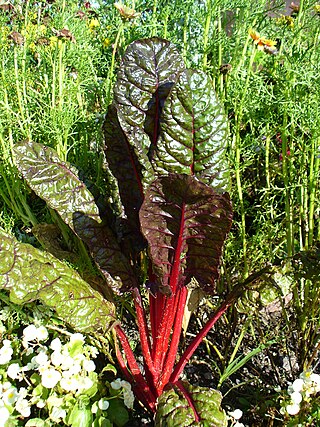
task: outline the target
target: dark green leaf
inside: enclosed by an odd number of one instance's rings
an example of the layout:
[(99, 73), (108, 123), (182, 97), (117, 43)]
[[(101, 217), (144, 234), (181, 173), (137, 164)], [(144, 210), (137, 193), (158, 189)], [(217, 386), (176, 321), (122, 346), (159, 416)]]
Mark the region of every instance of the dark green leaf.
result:
[(222, 398), (221, 393), (213, 389), (196, 386), (195, 387), (183, 381), (183, 386), (190, 397), (197, 413), (201, 421), (196, 422), (193, 410), (185, 397), (178, 387), (174, 386), (174, 388), (164, 391), (158, 400), (158, 404), (155, 422), (155, 427), (185, 427), (189, 426), (208, 427), (227, 427), (227, 418), (225, 413), (220, 407)]
[(38, 143), (30, 142), (25, 142), (14, 146), (17, 167), (29, 185), (39, 197), (45, 200), (50, 207), (58, 212), (64, 221), (73, 229), (73, 212), (80, 211), (98, 221), (100, 220), (99, 213), (93, 197), (84, 184), (78, 177), (78, 171), (67, 162), (62, 161), (54, 150)]
[(220, 276), (218, 270), (223, 243), (230, 228), (232, 219), (232, 210), (229, 195), (218, 193), (211, 187), (199, 181), (193, 176), (174, 174), (168, 176), (159, 178), (153, 182), (146, 194), (145, 200), (140, 211), (140, 220), (143, 233), (148, 241), (150, 254), (156, 271), (161, 278), (162, 286), (168, 289), (169, 283), (176, 281), (175, 285), (180, 286), (186, 285), (194, 277), (201, 287), (208, 292), (213, 292), (216, 279)]
[(203, 181), (219, 190), (226, 191), (229, 183), (228, 170), (228, 165), (225, 152), (227, 145), (227, 122), (212, 85), (211, 79), (203, 72), (192, 70), (185, 70), (179, 77), (165, 103), (161, 118), (161, 131), (160, 138), (157, 144), (156, 151), (153, 163), (157, 173), (170, 172), (183, 173), (197, 176)]
[(54, 308), (59, 316), (76, 330), (93, 334), (98, 333), (105, 334), (115, 320), (113, 316), (114, 309), (113, 304), (105, 300), (98, 292), (93, 290), (74, 270), (58, 260), (50, 254), (39, 250), (28, 244), (21, 243), (0, 229), (0, 287), (10, 291), (10, 299), (17, 304), (21, 304), (39, 300), (48, 306)]
[(126, 425), (129, 419), (128, 411), (126, 409), (123, 404), (123, 402), (118, 399), (111, 399), (109, 402), (108, 414), (108, 418), (109, 418), (111, 422), (113, 422), (115, 426), (120, 427), (122, 427)]
[[(129, 45), (122, 61), (114, 91), (114, 98), (119, 115), (120, 123), (130, 142), (134, 147), (138, 140), (144, 151), (145, 155), (150, 154), (150, 146), (155, 145), (159, 134), (159, 122), (162, 106), (170, 88), (176, 80), (179, 73), (185, 69), (183, 60), (176, 48), (169, 41), (158, 38), (149, 38), (135, 41)], [(137, 137), (137, 128), (142, 131)]]

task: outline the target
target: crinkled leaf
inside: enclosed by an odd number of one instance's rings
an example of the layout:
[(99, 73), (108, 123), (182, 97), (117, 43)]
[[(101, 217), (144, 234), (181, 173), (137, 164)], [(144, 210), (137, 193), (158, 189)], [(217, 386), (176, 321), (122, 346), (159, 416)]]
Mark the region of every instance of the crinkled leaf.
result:
[(58, 315), (75, 329), (87, 333), (106, 333), (115, 319), (113, 315), (113, 304), (103, 298), (101, 294), (91, 288), (74, 270), (58, 260), (50, 254), (39, 250), (28, 244), (20, 243), (14, 238), (0, 229), (0, 287), (10, 291), (10, 298), (14, 303), (21, 304), (39, 300), (46, 305), (55, 309)]
[(204, 72), (192, 70), (185, 70), (179, 77), (165, 103), (161, 118), (161, 132), (153, 162), (157, 173), (170, 172), (183, 173), (197, 176), (203, 181), (226, 192), (229, 183), (227, 158), (225, 154), (227, 143), (227, 122), (213, 87), (211, 79)]
[(230, 228), (232, 220), (232, 210), (229, 195), (218, 193), (211, 187), (201, 182), (193, 176), (174, 174), (167, 176), (160, 177), (152, 183), (146, 194), (145, 199), (140, 211), (140, 219), (142, 230), (149, 244), (150, 253), (156, 273), (160, 276), (162, 285), (167, 292), (170, 285), (171, 290), (176, 286), (182, 286), (190, 282), (193, 276), (204, 290), (213, 292), (215, 282), (219, 274), (218, 270), (223, 243)]
[(37, 224), (32, 227), (32, 233), (37, 239), (45, 250), (49, 252), (57, 258), (61, 260), (66, 260), (72, 262), (78, 262), (78, 257), (76, 254), (64, 249), (61, 245), (62, 239), (61, 232), (59, 228), (56, 224)]
[(78, 177), (78, 171), (67, 162), (63, 162), (52, 148), (33, 142), (26, 142), (15, 145), (14, 150), (17, 167), (29, 185), (39, 197), (45, 200), (50, 207), (58, 212), (64, 221), (73, 229), (73, 212), (80, 211), (99, 222), (99, 213), (93, 197), (84, 184)]
[(104, 123), (105, 145), (105, 153), (109, 168), (115, 178), (116, 178), (121, 202), (123, 206), (126, 219), (122, 224), (125, 229), (126, 237), (132, 241), (132, 249), (137, 248), (137, 251), (141, 251), (141, 248), (144, 244), (143, 238), (141, 234), (138, 214), (144, 197), (144, 193), (142, 181), (142, 166), (139, 162), (136, 153), (133, 148), (129, 143), (125, 134), (122, 130), (118, 120), (116, 108), (112, 104), (109, 109)]
[(171, 388), (163, 392), (161, 396), (159, 397), (155, 422), (155, 427), (179, 427), (183, 426), (216, 427), (227, 427), (227, 418), (225, 413), (220, 407), (222, 398), (221, 393), (213, 389), (196, 386), (195, 387), (183, 381), (183, 386), (191, 399), (195, 409), (199, 417), (200, 421), (196, 422), (193, 410), (185, 397), (178, 387)]
[[(146, 155), (150, 153), (150, 144), (155, 145), (159, 134), (159, 122), (162, 106), (170, 88), (176, 80), (179, 73), (185, 69), (183, 60), (175, 46), (166, 40), (154, 37), (153, 38), (138, 40), (130, 44), (127, 49), (121, 64), (114, 90), (114, 98), (119, 115), (121, 125), (131, 144), (135, 146), (138, 139)], [(136, 132), (131, 132), (136, 128), (144, 131), (137, 137)], [(143, 137), (147, 135), (150, 137)]]
[(92, 257), (103, 274), (109, 286), (116, 292), (128, 290), (138, 286), (136, 277), (134, 273), (133, 269), (128, 260), (123, 253), (112, 231), (107, 225), (97, 222), (93, 219), (79, 212), (76, 212), (73, 219), (75, 230), (78, 235), (87, 245), (90, 251)]

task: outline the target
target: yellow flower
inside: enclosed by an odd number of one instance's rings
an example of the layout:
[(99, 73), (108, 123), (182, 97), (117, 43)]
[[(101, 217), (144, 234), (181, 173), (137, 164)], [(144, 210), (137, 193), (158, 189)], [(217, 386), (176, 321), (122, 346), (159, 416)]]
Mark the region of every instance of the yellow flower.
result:
[(100, 26), (100, 24), (98, 20), (99, 19), (94, 19), (96, 18), (92, 19), (91, 19), (89, 23), (89, 26), (90, 30), (94, 30), (96, 28)]
[(254, 42), (257, 46), (257, 49), (271, 54), (277, 54), (278, 52), (276, 48), (275, 47), (277, 43), (277, 42), (270, 39), (266, 39), (265, 37), (261, 37), (260, 34), (255, 31), (251, 29), (250, 28), (249, 33), (250, 37), (252, 38)]
[(314, 6), (315, 13), (318, 15), (320, 15), (320, 4), (318, 4)]
[(276, 21), (277, 24), (282, 26), (286, 26), (292, 29), (294, 28), (294, 23), (295, 21), (293, 17), (292, 16), (284, 15), (280, 15), (280, 16)]
[(141, 13), (137, 13), (134, 9), (128, 7), (122, 3), (120, 2), (116, 2), (115, 4), (114, 2), (114, 7), (118, 10), (122, 18), (127, 19), (133, 19), (138, 17), (142, 14)]
[(103, 40), (103, 46), (107, 48), (108, 47), (110, 46), (111, 42), (109, 38), (107, 38)]

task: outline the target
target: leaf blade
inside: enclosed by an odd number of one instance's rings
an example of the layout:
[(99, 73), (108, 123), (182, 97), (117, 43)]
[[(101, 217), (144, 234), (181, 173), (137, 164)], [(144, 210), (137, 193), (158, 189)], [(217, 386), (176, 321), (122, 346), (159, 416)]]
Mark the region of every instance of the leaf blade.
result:
[(226, 156), (227, 136), (227, 125), (222, 108), (219, 103), (210, 78), (204, 72), (192, 70), (184, 70), (166, 100), (161, 119), (161, 132), (153, 162), (155, 169), (159, 174), (172, 172), (183, 173), (196, 176), (203, 181), (222, 191), (226, 191), (229, 184), (228, 164)]
[(146, 194), (145, 200), (140, 211), (140, 220), (143, 233), (149, 244), (151, 258), (156, 272), (161, 280), (161, 284), (167, 291), (172, 290), (172, 276), (176, 275), (177, 286), (183, 286), (191, 281), (193, 276), (206, 292), (213, 292), (215, 283), (219, 275), (218, 270), (223, 244), (232, 222), (232, 209), (228, 193), (221, 194), (192, 176), (173, 174), (159, 178), (153, 182)]
[(79, 331), (96, 334), (105, 334), (115, 320), (113, 304), (103, 298), (101, 294), (93, 289), (79, 276), (77, 272), (58, 260), (50, 254), (39, 250), (28, 244), (18, 242), (17, 240), (0, 229), (0, 287), (10, 291), (10, 298), (14, 303), (21, 304), (38, 300), (55, 309), (59, 317)]
[(73, 213), (80, 210), (85, 214), (100, 222), (99, 212), (93, 196), (86, 187), (84, 183), (79, 179), (77, 170), (67, 162), (63, 162), (52, 148), (33, 142), (25, 142), (14, 145), (15, 161), (18, 169), (34, 192), (45, 201), (52, 209), (56, 210), (64, 221), (73, 229)]

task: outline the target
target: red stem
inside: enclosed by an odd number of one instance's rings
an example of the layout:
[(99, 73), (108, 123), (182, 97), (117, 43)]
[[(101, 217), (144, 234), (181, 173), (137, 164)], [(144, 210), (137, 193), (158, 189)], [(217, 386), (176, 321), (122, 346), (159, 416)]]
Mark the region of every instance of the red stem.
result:
[(137, 386), (137, 390), (143, 395), (143, 399), (138, 398), (143, 402), (154, 412), (157, 398), (153, 393), (143, 377), (143, 376), (137, 363), (133, 352), (131, 348), (128, 339), (119, 324), (115, 328), (118, 337), (121, 343), (124, 352), (126, 356), (127, 360), (133, 379)]
[(162, 318), (161, 323), (157, 331), (157, 337), (156, 337), (154, 361), (156, 370), (163, 370), (163, 362), (169, 347), (169, 342), (178, 303), (177, 298), (179, 298), (178, 285), (181, 266), (181, 257), (184, 238), (183, 237), (185, 218), (185, 207), (184, 203), (181, 209), (180, 227), (171, 270), (169, 284), (172, 294), (170, 297), (166, 297), (164, 309), (162, 312)]
[(183, 319), (186, 301), (188, 292), (186, 287), (182, 287), (179, 293), (179, 298), (177, 304), (177, 309), (174, 323), (172, 336), (169, 350), (167, 353), (166, 358), (163, 364), (163, 371), (159, 381), (157, 385), (157, 388), (161, 394), (164, 388), (169, 381), (176, 359), (181, 333)]
[(187, 390), (186, 390), (181, 381), (177, 381), (174, 385), (178, 387), (178, 388), (186, 399), (193, 412), (195, 420), (196, 423), (200, 422), (200, 417), (197, 411), (192, 398)]
[(137, 321), (139, 332), (142, 350), (143, 357), (148, 369), (154, 379), (156, 377), (156, 373), (154, 367), (153, 361), (151, 357), (151, 347), (146, 318), (142, 303), (141, 297), (138, 288), (134, 288), (133, 292), (135, 308), (137, 316)]
[(224, 302), (216, 312), (213, 317), (209, 320), (203, 328), (193, 340), (187, 348), (176, 366), (170, 378), (170, 382), (176, 383), (182, 372), (184, 368), (201, 342), (220, 317), (224, 314), (229, 307), (233, 304), (234, 300), (233, 298), (229, 298)]
[(158, 373), (162, 370), (161, 362), (163, 361), (164, 354), (168, 349), (170, 336), (174, 319), (175, 296), (171, 296), (169, 297), (165, 297), (165, 305), (160, 325), (157, 333), (155, 346), (154, 363), (155, 368)]

